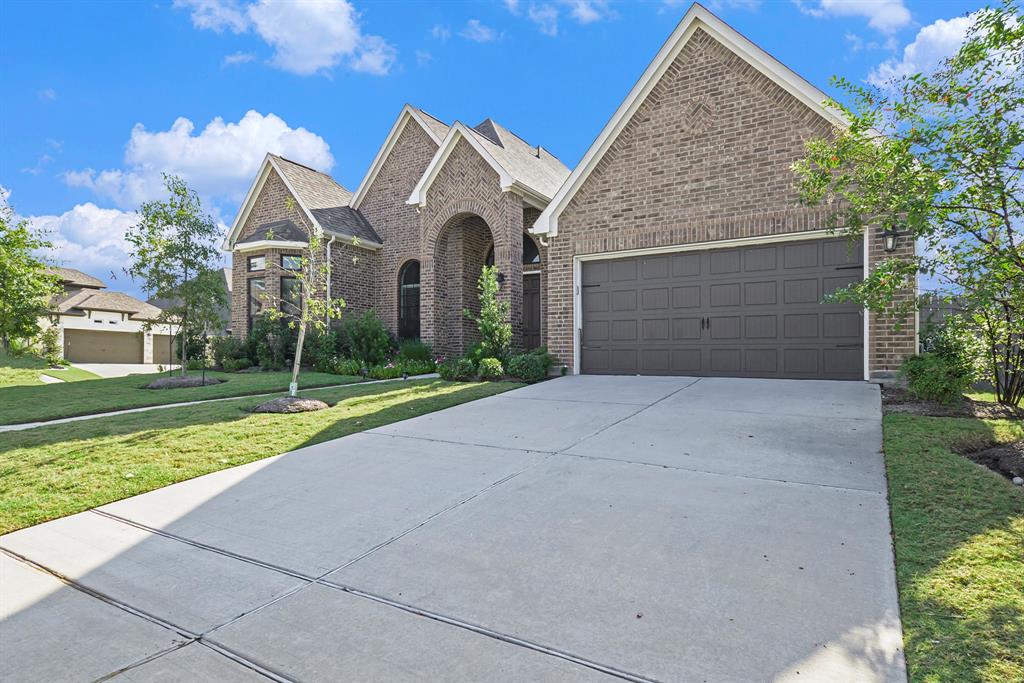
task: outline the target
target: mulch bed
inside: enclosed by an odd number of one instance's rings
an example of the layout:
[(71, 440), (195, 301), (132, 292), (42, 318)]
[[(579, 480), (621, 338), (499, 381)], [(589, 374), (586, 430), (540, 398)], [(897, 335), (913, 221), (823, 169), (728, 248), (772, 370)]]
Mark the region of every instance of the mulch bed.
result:
[(259, 413), (275, 413), (286, 414), (312, 411), (324, 409), (330, 406), (326, 403), (316, 399), (297, 397), (279, 397), (263, 403), (254, 408), (252, 412)]
[(966, 398), (955, 404), (944, 404), (918, 399), (905, 389), (885, 387), (882, 391), (883, 411), (887, 413), (908, 413), (918, 415), (938, 417), (971, 417), (985, 419), (1024, 419), (1024, 409), (1007, 406), (992, 402), (975, 401)]
[(1012, 480), (1016, 477), (1024, 478), (1024, 440), (1006, 444), (986, 444), (980, 445), (967, 442), (955, 448), (960, 454), (978, 464), (986, 467)]
[(196, 387), (210, 385), (221, 384), (224, 380), (209, 377), (204, 379), (202, 376), (174, 376), (160, 378), (146, 385), (145, 389), (166, 389)]

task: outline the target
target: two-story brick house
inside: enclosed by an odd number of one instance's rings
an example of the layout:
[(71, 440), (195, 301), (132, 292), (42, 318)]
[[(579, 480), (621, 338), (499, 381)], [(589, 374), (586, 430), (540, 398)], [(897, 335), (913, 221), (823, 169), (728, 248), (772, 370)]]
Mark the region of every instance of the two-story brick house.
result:
[[(397, 336), (422, 338), (446, 356), (463, 352), (477, 336), (462, 310), (476, 308), (476, 279), (484, 263), (497, 264), (517, 346), (544, 345), (574, 372), (862, 379), (894, 369), (917, 345), (913, 321), (898, 328), (851, 305), (821, 304), (822, 296), (854, 280), (886, 255), (880, 228), (855, 245), (827, 230), (830, 207), (801, 207), (791, 167), (810, 138), (827, 135), (843, 121), (823, 105), (826, 96), (699, 5), (693, 5), (572, 172), (543, 147), (528, 143), (489, 118), (476, 126), (442, 122), (410, 105), (403, 108), (358, 188), (352, 193), (324, 174), (269, 154), (224, 243), (233, 253), (233, 329), (243, 335), (266, 295), (272, 300), (295, 289), (285, 273), (265, 266), (301, 252), (310, 229), (322, 230), (332, 270), (332, 295), (345, 297), (350, 315), (372, 308)], [(905, 238), (894, 253), (912, 253), (915, 244)]]

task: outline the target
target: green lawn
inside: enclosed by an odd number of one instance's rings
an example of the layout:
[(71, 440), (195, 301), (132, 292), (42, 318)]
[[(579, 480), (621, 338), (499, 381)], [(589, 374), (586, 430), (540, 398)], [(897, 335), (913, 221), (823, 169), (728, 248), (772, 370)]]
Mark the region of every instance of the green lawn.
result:
[(67, 368), (63, 370), (56, 370), (50, 369), (45, 361), (31, 356), (18, 357), (9, 355), (0, 348), (0, 389), (15, 386), (31, 386), (44, 384), (40, 379), (41, 373), (69, 382), (98, 378), (95, 374), (75, 368)]
[(333, 405), (327, 410), (289, 415), (250, 413), (251, 408), (266, 399), (253, 398), (101, 418), (66, 424), (57, 429), (42, 427), (16, 432), (0, 433), (0, 534), (84, 510), (190, 478), (492, 395), (523, 385), (507, 382), (483, 383), (454, 383), (431, 379), (360, 385), (319, 391), (313, 395)]
[(975, 401), (996, 402), (996, 396), (995, 392), (969, 392), (963, 395)]
[(911, 683), (1024, 681), (1024, 492), (1003, 478), (951, 451), (950, 446), (967, 441), (982, 444), (1024, 439), (1024, 424), (1018, 421), (985, 421), (967, 418), (935, 418), (892, 413), (884, 418), (886, 455), (902, 617)]
[[(159, 390), (142, 389), (149, 382), (164, 375), (132, 375), (127, 377), (98, 379), (62, 385), (56, 384), (37, 386), (10, 386), (0, 388), (0, 425), (31, 422), (132, 408), (207, 399), (286, 391), (290, 380), (290, 372), (225, 373), (207, 371), (207, 376), (227, 380), (221, 384), (201, 387)], [(359, 382), (361, 378), (308, 371), (300, 374), (300, 387), (306, 388)]]

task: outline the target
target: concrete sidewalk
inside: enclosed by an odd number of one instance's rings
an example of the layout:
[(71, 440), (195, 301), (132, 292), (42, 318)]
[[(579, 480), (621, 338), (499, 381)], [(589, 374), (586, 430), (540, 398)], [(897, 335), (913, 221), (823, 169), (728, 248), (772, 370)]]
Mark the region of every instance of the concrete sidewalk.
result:
[(123, 680), (612, 681), (905, 681), (881, 447), (878, 387), (858, 383), (688, 378), (566, 377), (219, 472), (1, 537), (2, 606), (0, 680)]

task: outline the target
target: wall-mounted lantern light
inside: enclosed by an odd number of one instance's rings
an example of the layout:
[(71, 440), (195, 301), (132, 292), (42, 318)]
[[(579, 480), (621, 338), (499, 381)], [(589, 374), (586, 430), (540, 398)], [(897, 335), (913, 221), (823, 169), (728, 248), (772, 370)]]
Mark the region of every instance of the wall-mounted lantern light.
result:
[(884, 249), (887, 252), (892, 252), (896, 250), (898, 241), (900, 234), (895, 228), (895, 227), (891, 225), (883, 231)]
[(505, 274), (502, 272), (498, 272), (496, 278), (497, 282), (500, 287), (505, 281)]

